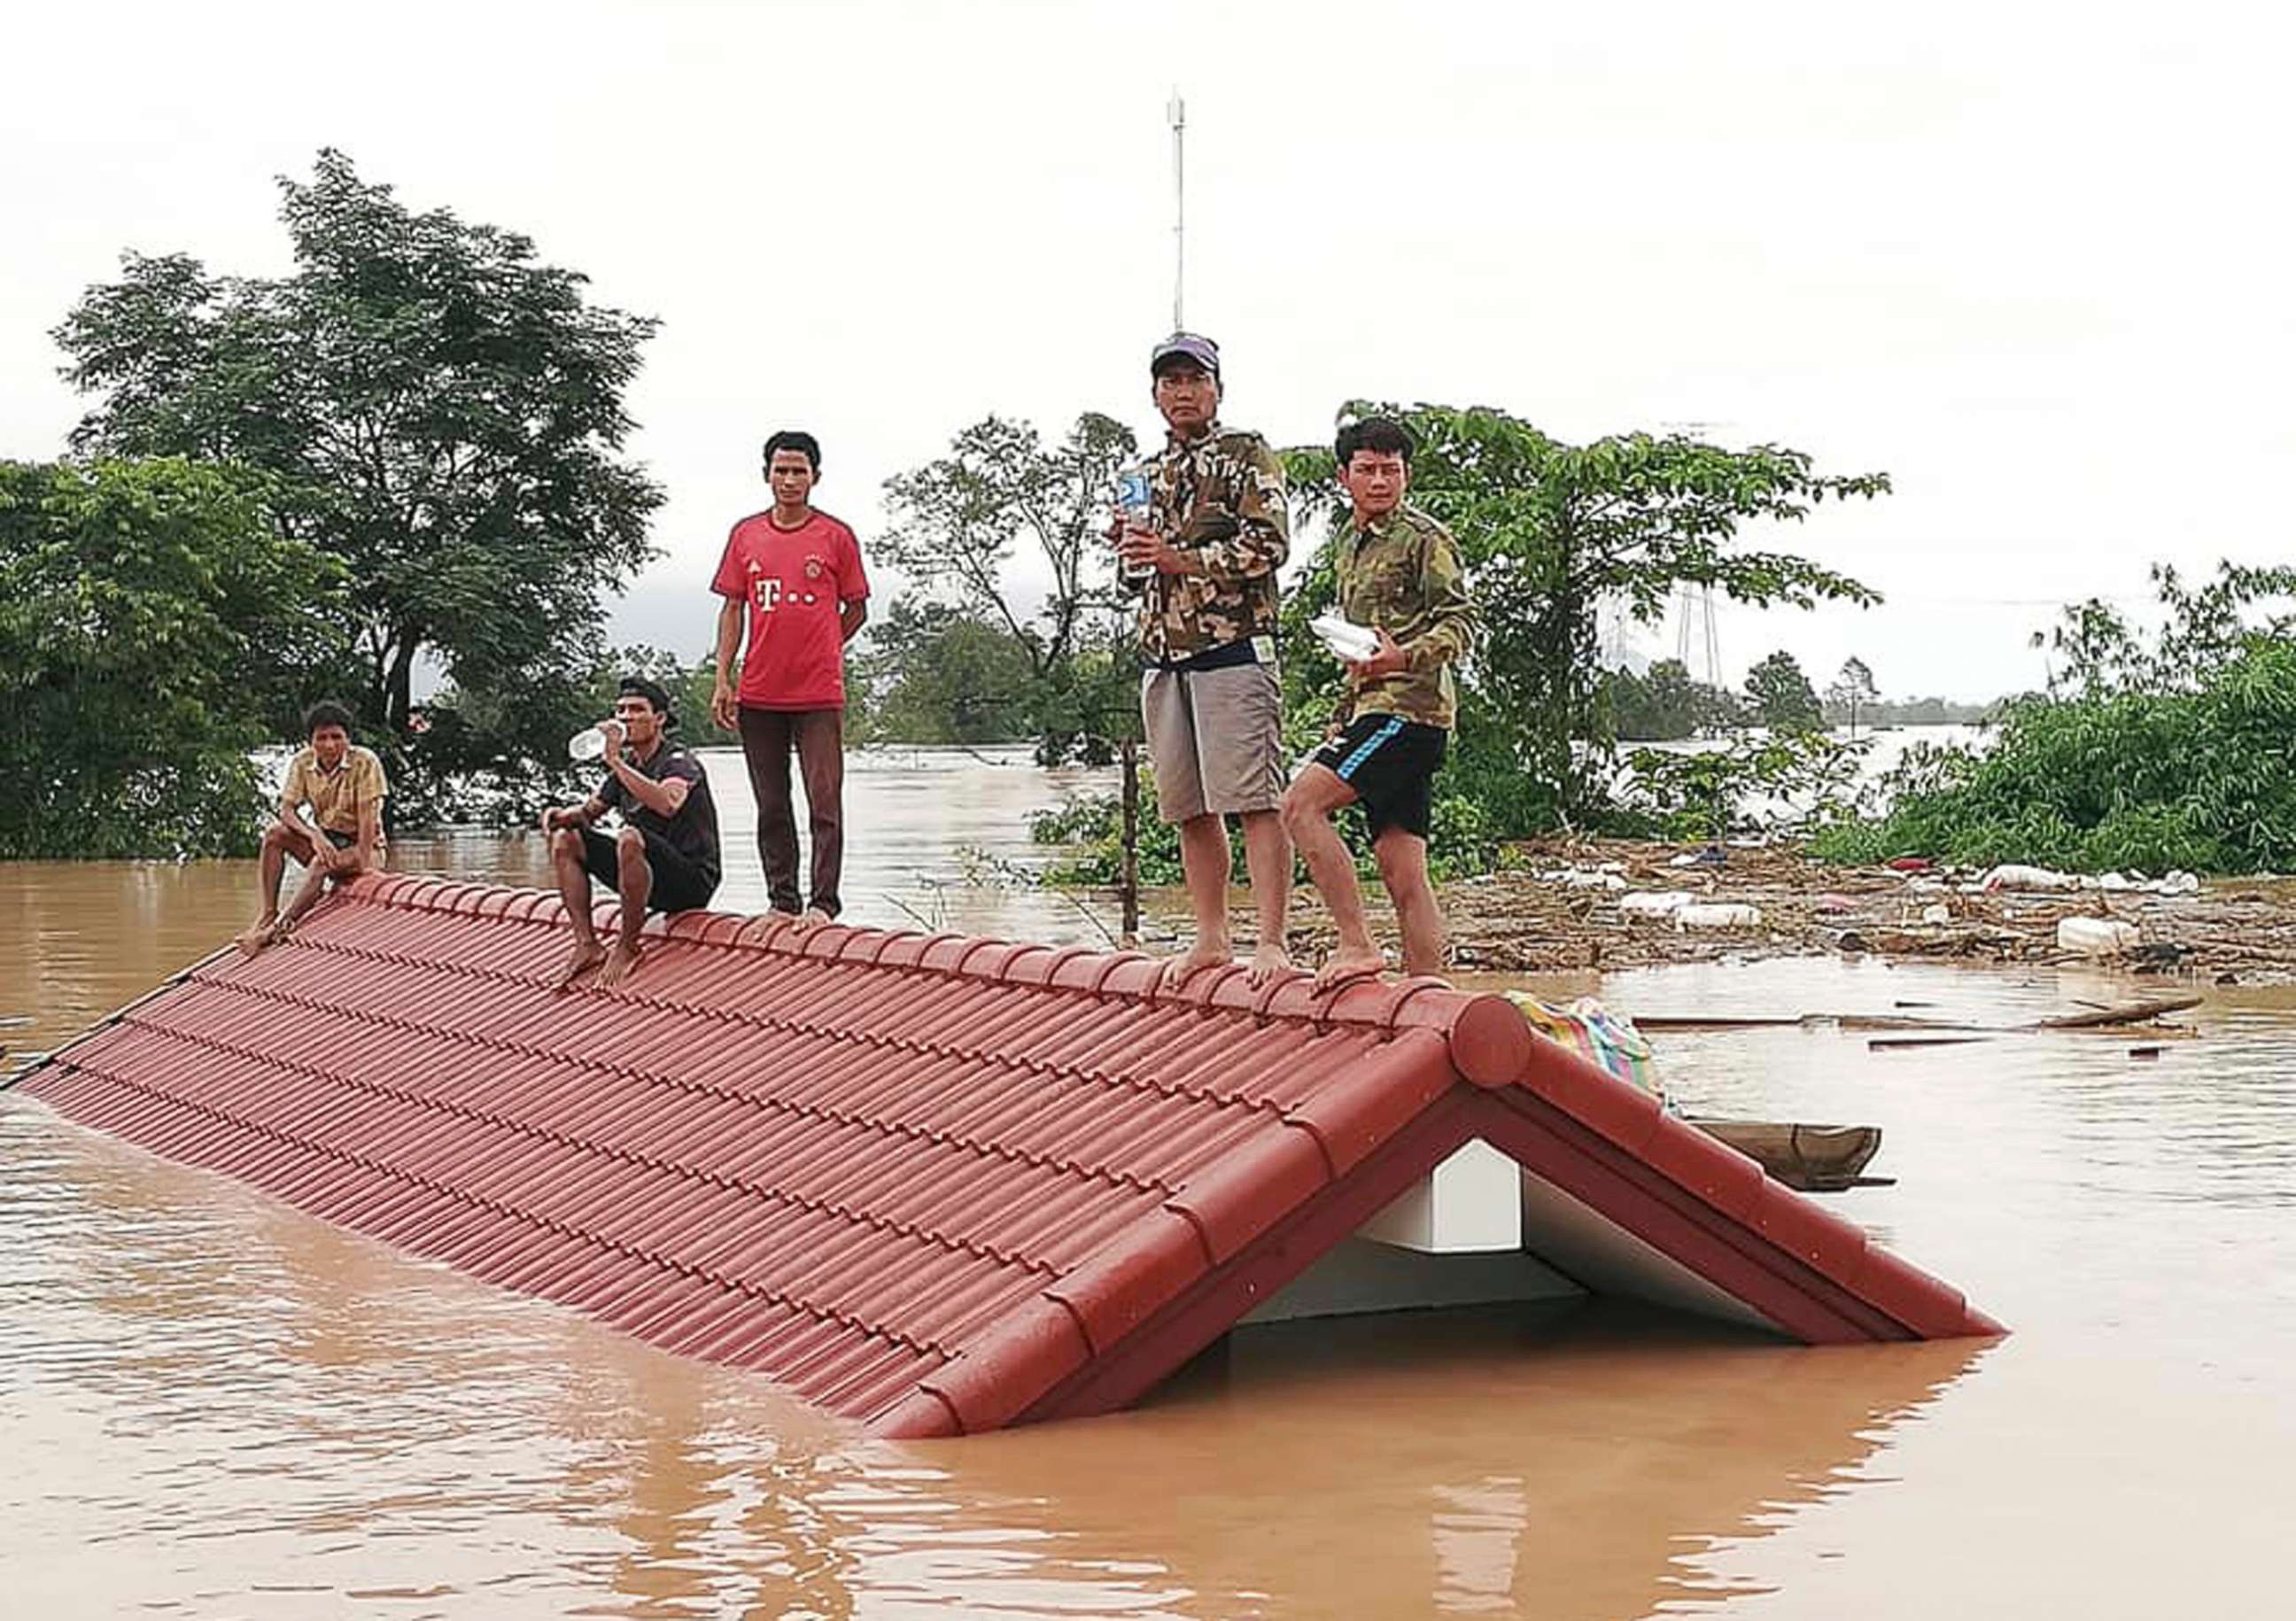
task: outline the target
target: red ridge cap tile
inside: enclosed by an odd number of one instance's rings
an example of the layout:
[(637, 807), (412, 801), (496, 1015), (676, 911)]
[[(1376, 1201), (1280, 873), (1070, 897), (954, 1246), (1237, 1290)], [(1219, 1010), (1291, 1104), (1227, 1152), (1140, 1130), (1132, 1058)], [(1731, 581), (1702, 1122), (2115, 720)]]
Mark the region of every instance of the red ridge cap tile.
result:
[(1001, 965), (1001, 975), (1007, 982), (1020, 985), (1040, 986), (1046, 984), (1055, 966), (1070, 954), (1082, 953), (1086, 948), (1076, 947), (1060, 948), (1039, 943), (1028, 943), (1018, 947)]
[(1817, 1273), (1846, 1281), (1862, 1271), (1870, 1243), (1863, 1231), (1820, 1209), (1801, 1196), (1778, 1183), (1766, 1179), (1747, 1220), (1753, 1230)]
[(1168, 1204), (1128, 1227), (1121, 1243), (1112, 1241), (1044, 1288), (1044, 1294), (1064, 1304), (1075, 1314), (1096, 1355), (1111, 1351), (1147, 1318), (1201, 1277), (1210, 1259), (1201, 1222)]
[(897, 931), (890, 937), (875, 958), (876, 966), (913, 970), (921, 964), (924, 952), (934, 941), (944, 937), (924, 935), (912, 931)]
[(1223, 1264), (1332, 1179), (1332, 1170), (1318, 1136), (1302, 1123), (1295, 1130), (1258, 1134), (1251, 1144), (1221, 1157), (1201, 1174), (1191, 1176), (1164, 1206), (1187, 1217), (1199, 1232), (1210, 1266)]
[(742, 921), (735, 935), (736, 941), (743, 946), (769, 948), (775, 937), (788, 927), (789, 920), (775, 914), (769, 913), (750, 917)]
[(524, 890), (519, 892), (505, 911), (506, 915), (522, 921), (554, 921), (563, 916), (562, 901), (554, 894), (540, 890)]
[(702, 912), (690, 912), (676, 914), (667, 921), (664, 931), (665, 937), (674, 939), (690, 939), (712, 946), (730, 944), (744, 927), (742, 920), (724, 914)]
[(1488, 1088), (1512, 1084), (1521, 1076), (1540, 1038), (1533, 1035), (1520, 1011), (1502, 996), (1485, 995), (1472, 998), (1452, 1011), (1446, 1029), (1452, 1060), (1462, 1075), (1475, 1085)]
[(919, 1388), (944, 1401), (964, 1433), (979, 1433), (1004, 1426), (1039, 1396), (1088, 1361), (1093, 1354), (1078, 1318), (1067, 1306), (1039, 1293), (1012, 1314), (999, 1328), (919, 1381)]
[(1748, 1219), (1767, 1180), (1758, 1162), (1709, 1134), (1678, 1121), (1666, 1120), (1640, 1151), (1641, 1158), (1726, 1216), (1741, 1222)]
[(798, 939), (794, 949), (798, 954), (813, 959), (835, 959), (840, 955), (845, 943), (855, 931), (843, 923), (832, 922), (815, 926)]
[(844, 929), (833, 956), (836, 961), (873, 964), (892, 936), (891, 931), (878, 929), (856, 927)]
[(916, 965), (940, 973), (952, 973), (966, 954), (985, 942), (960, 934), (942, 932), (927, 937), (915, 961)]
[(1284, 1113), (1286, 1122), (1304, 1127), (1320, 1146), (1334, 1179), (1345, 1175), (1390, 1136), (1457, 1082), (1441, 1039), (1428, 1032), (1410, 1030), (1379, 1047), (1331, 1085)]
[(1122, 996), (1152, 1003), (1164, 971), (1162, 960), (1141, 953), (1118, 953), (1103, 959), (1104, 971), (1095, 978), (1089, 988), (1095, 996), (1103, 998)]
[(1524, 1065), (1518, 1085), (1559, 1107), (1628, 1152), (1638, 1156), (1660, 1129), (1665, 1109), (1657, 1097), (1608, 1074), (1556, 1043), (1541, 1043)]
[(1961, 1292), (1880, 1247), (1868, 1244), (1857, 1270), (1843, 1280), (1846, 1288), (1902, 1322), (1913, 1336), (1927, 1339), (1991, 1336), (2006, 1331), (1988, 1315), (1969, 1306)]
[(928, 1385), (917, 1388), (902, 1397), (896, 1405), (873, 1419), (869, 1425), (871, 1433), (882, 1438), (922, 1440), (953, 1437), (965, 1433), (955, 1408), (947, 1398)]

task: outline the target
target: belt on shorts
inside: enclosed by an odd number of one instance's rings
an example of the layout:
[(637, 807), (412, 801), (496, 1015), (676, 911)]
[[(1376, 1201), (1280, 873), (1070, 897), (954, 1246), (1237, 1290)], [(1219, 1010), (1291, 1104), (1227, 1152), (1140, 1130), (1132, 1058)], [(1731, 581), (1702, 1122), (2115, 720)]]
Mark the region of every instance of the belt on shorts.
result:
[(1251, 637), (1246, 637), (1219, 644), (1184, 659), (1158, 664), (1157, 669), (1176, 672), (1208, 671), (1259, 664), (1260, 660)]

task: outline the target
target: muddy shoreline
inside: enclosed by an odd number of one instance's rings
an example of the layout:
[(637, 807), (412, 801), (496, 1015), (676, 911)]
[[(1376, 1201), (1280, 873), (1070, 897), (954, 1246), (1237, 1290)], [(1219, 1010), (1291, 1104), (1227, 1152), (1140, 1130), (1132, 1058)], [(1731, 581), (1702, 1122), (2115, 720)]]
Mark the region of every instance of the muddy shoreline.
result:
[[(1978, 889), (1979, 871), (1939, 868), (1919, 873), (1821, 864), (1791, 844), (1723, 848), (1719, 865), (1677, 865), (1699, 856), (1703, 846), (1598, 839), (1551, 839), (1510, 847), (1503, 872), (1441, 888), (1455, 967), (1467, 970), (1542, 972), (1632, 968), (1660, 964), (1842, 954), (1997, 966), (2087, 962), (2169, 984), (2265, 985), (2296, 983), (2296, 880), (2276, 877), (2203, 880), (2196, 894), (2174, 896), (2124, 891), (2030, 892), (2008, 888)], [(2056, 925), (2069, 915), (2120, 920), (2136, 928), (2138, 949), (2120, 957), (2089, 958), (2059, 949)], [(1752, 906), (1760, 916), (1751, 926), (1685, 927), (1671, 916), (1636, 914), (1627, 896), (1686, 891), (1700, 907)], [(1317, 954), (1330, 946), (1331, 929), (1309, 888), (1296, 892), (1292, 946)], [(1391, 915), (1374, 884), (1368, 893), (1374, 925), (1392, 946)]]

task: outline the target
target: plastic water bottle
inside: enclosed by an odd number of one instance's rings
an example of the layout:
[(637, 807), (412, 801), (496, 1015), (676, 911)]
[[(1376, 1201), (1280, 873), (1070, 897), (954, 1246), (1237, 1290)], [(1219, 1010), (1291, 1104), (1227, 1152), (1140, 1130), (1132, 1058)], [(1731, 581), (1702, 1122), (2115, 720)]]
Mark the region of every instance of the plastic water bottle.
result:
[[(1115, 477), (1115, 499), (1119, 514), (1129, 526), (1148, 527), (1152, 514), (1152, 471), (1148, 464), (1136, 463), (1119, 468)], [(1157, 571), (1152, 564), (1126, 562), (1121, 565), (1122, 575), (1128, 579), (1139, 580), (1152, 577)]]
[(1350, 663), (1360, 662), (1371, 659), (1378, 651), (1380, 643), (1376, 631), (1356, 624), (1335, 612), (1327, 612), (1311, 620), (1308, 628), (1335, 657)]
[(592, 763), (603, 758), (606, 749), (605, 726), (614, 723), (603, 722), (574, 733), (568, 741), (567, 750), (570, 758), (578, 763)]

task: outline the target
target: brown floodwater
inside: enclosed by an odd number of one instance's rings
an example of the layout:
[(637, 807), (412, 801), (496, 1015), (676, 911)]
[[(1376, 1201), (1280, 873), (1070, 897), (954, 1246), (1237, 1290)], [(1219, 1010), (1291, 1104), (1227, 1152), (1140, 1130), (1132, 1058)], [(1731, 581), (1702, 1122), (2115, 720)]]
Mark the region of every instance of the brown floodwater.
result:
[[(1242, 1617), (1245, 1616), (2244, 1617), (2292, 1612), (2278, 1565), (2296, 1427), (2296, 993), (2226, 990), (2200, 1011), (2201, 1037), (2137, 1060), (2123, 1038), (2060, 1036), (1881, 1052), (1834, 1027), (1669, 1036), (1663, 1075), (1692, 1111), (1877, 1124), (1887, 1136), (1874, 1170), (1898, 1181), (1827, 1200), (2013, 1326), (1998, 1343), (1809, 1349), (1609, 1306), (1296, 1323), (1234, 1337), (1136, 1412), (929, 1446), (869, 1443), (751, 1375), (678, 1361), (548, 1305), (504, 1293), (0, 1097), (0, 1614), (29, 1617)], [(250, 910), (250, 864), (0, 865), (0, 1042), (40, 1051), (225, 940)], [(958, 755), (867, 758), (852, 774), (854, 920), (1095, 941), (1099, 926), (1058, 898), (957, 879), (1029, 856), (1021, 815), (1083, 782)], [(1800, 961), (1657, 969), (1604, 978), (1604, 999), (1640, 1013), (1927, 1011), (2005, 1022), (2128, 991), (2112, 977)], [(535, 880), (536, 842), (470, 835), (402, 843), (399, 867)], [(734, 839), (724, 905), (758, 905), (755, 854)], [(714, 773), (733, 829), (749, 816), (730, 760)]]

